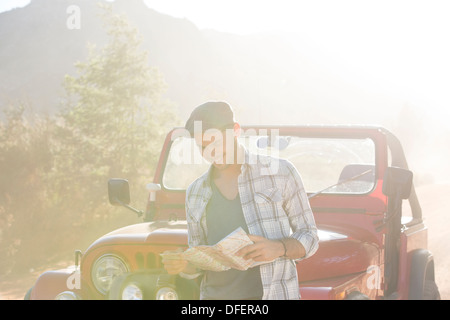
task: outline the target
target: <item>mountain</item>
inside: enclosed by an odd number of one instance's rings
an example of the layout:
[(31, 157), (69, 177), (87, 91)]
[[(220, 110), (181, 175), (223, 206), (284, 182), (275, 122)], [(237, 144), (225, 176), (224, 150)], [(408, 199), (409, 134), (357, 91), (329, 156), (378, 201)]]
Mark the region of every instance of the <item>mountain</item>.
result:
[[(116, 0), (113, 5), (116, 12), (124, 12), (139, 30), (144, 40), (142, 48), (149, 51), (149, 64), (160, 70), (168, 86), (167, 96), (178, 108), (181, 118), (186, 118), (193, 107), (207, 100), (225, 99), (233, 105), (242, 123), (271, 123), (379, 123), (396, 116), (404, 103), (381, 92), (367, 90), (358, 83), (349, 83), (314, 59), (307, 40), (296, 40), (296, 47), (285, 38), (274, 34), (261, 34), (246, 36), (223, 33), (212, 30), (201, 30), (188, 20), (171, 17), (148, 8), (141, 0)], [(28, 6), (0, 14), (0, 105), (19, 100), (28, 101), (37, 112), (53, 113), (59, 109), (59, 100), (64, 93), (61, 84), (65, 74), (75, 75), (74, 62), (86, 60), (88, 42), (100, 46), (106, 42), (106, 36), (98, 16), (100, 11), (93, 0), (77, 0), (76, 4), (80, 10), (80, 29), (69, 29), (66, 24), (71, 14), (66, 10), (75, 2), (71, 0), (32, 0)], [(389, 112), (380, 114), (380, 108)]]

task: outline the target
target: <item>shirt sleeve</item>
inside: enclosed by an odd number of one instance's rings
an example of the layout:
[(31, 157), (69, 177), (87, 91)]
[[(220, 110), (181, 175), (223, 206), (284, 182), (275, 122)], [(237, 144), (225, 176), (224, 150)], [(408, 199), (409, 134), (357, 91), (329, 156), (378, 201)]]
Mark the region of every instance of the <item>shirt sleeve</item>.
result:
[[(202, 233), (200, 229), (201, 228), (199, 223), (194, 221), (192, 218), (191, 210), (189, 205), (191, 192), (192, 192), (192, 185), (186, 190), (185, 207), (186, 213), (186, 217), (188, 232), (188, 246), (191, 247), (198, 245), (203, 242), (202, 237)], [(188, 279), (193, 279), (199, 276), (203, 275), (203, 271), (199, 269), (199, 272), (192, 274), (187, 274), (182, 272), (178, 274), (183, 278)]]
[(284, 201), (283, 205), (289, 219), (293, 233), (289, 236), (298, 240), (303, 246), (306, 252), (305, 256), (297, 260), (301, 260), (311, 257), (317, 250), (319, 245), (319, 241), (316, 224), (314, 218), (310, 205), (307, 194), (304, 188), (302, 180), (297, 170), (293, 164), (287, 161), (287, 172), (285, 189), (283, 195)]

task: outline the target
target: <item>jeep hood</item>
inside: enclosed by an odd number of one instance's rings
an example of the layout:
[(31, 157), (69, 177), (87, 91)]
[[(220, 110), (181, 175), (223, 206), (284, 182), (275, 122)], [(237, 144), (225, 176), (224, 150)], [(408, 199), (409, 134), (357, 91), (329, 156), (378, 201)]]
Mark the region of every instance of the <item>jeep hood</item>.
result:
[(187, 246), (187, 226), (186, 221), (169, 222), (167, 221), (154, 221), (156, 222), (141, 223), (132, 225), (117, 229), (99, 238), (87, 249), (90, 250), (98, 246), (120, 244), (138, 244), (153, 243)]
[[(320, 229), (319, 234), (320, 241), (318, 250), (312, 257), (298, 262), (297, 267), (299, 275), (299, 281), (302, 282), (318, 279), (328, 278), (355, 273), (366, 272), (369, 266), (377, 264), (379, 259), (379, 250), (374, 244), (358, 240), (341, 233)], [(187, 246), (187, 226), (186, 221), (169, 222), (165, 221), (154, 221), (156, 222), (142, 223), (128, 226), (118, 229), (103, 236), (93, 243), (88, 250), (90, 250), (97, 246), (127, 244), (157, 244)]]
[(331, 231), (319, 230), (319, 237), (320, 241), (318, 250), (312, 257), (298, 262), (297, 267), (300, 282), (305, 282), (320, 279), (329, 278), (358, 273), (367, 272), (368, 266), (379, 264), (380, 253), (379, 249), (375, 244), (355, 239), (344, 234)]

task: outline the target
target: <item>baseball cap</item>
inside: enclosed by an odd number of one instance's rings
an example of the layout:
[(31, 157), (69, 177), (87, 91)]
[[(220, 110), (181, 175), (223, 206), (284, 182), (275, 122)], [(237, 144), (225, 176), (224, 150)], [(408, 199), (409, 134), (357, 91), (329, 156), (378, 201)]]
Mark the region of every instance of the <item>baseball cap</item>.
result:
[(192, 136), (194, 133), (194, 125), (196, 121), (201, 121), (202, 132), (212, 128), (221, 130), (228, 128), (232, 128), (235, 122), (234, 113), (231, 107), (227, 102), (219, 101), (209, 101), (196, 107), (192, 112), (190, 116), (185, 125), (185, 127), (189, 132)]

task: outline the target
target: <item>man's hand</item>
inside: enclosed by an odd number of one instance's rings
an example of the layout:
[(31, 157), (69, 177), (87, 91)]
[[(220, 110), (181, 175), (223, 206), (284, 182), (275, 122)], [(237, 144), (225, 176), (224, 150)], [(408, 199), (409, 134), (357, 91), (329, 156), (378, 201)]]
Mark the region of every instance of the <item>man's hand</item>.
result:
[(183, 250), (179, 249), (178, 250), (170, 251), (166, 251), (161, 254), (164, 267), (168, 273), (173, 275), (181, 272), (185, 272), (188, 267), (188, 261), (184, 259), (183, 258), (181, 254)]
[(188, 265), (188, 261), (183, 259), (171, 259), (163, 258), (162, 261), (167, 272), (172, 275), (178, 274), (181, 272), (185, 272), (185, 269), (186, 271)]
[(275, 240), (270, 240), (260, 236), (253, 235), (249, 235), (249, 237), (254, 243), (243, 248), (239, 250), (235, 255), (240, 256), (247, 260), (252, 259), (259, 262), (262, 261), (272, 261), (281, 256), (284, 255), (284, 248), (283, 244), (279, 241)]

